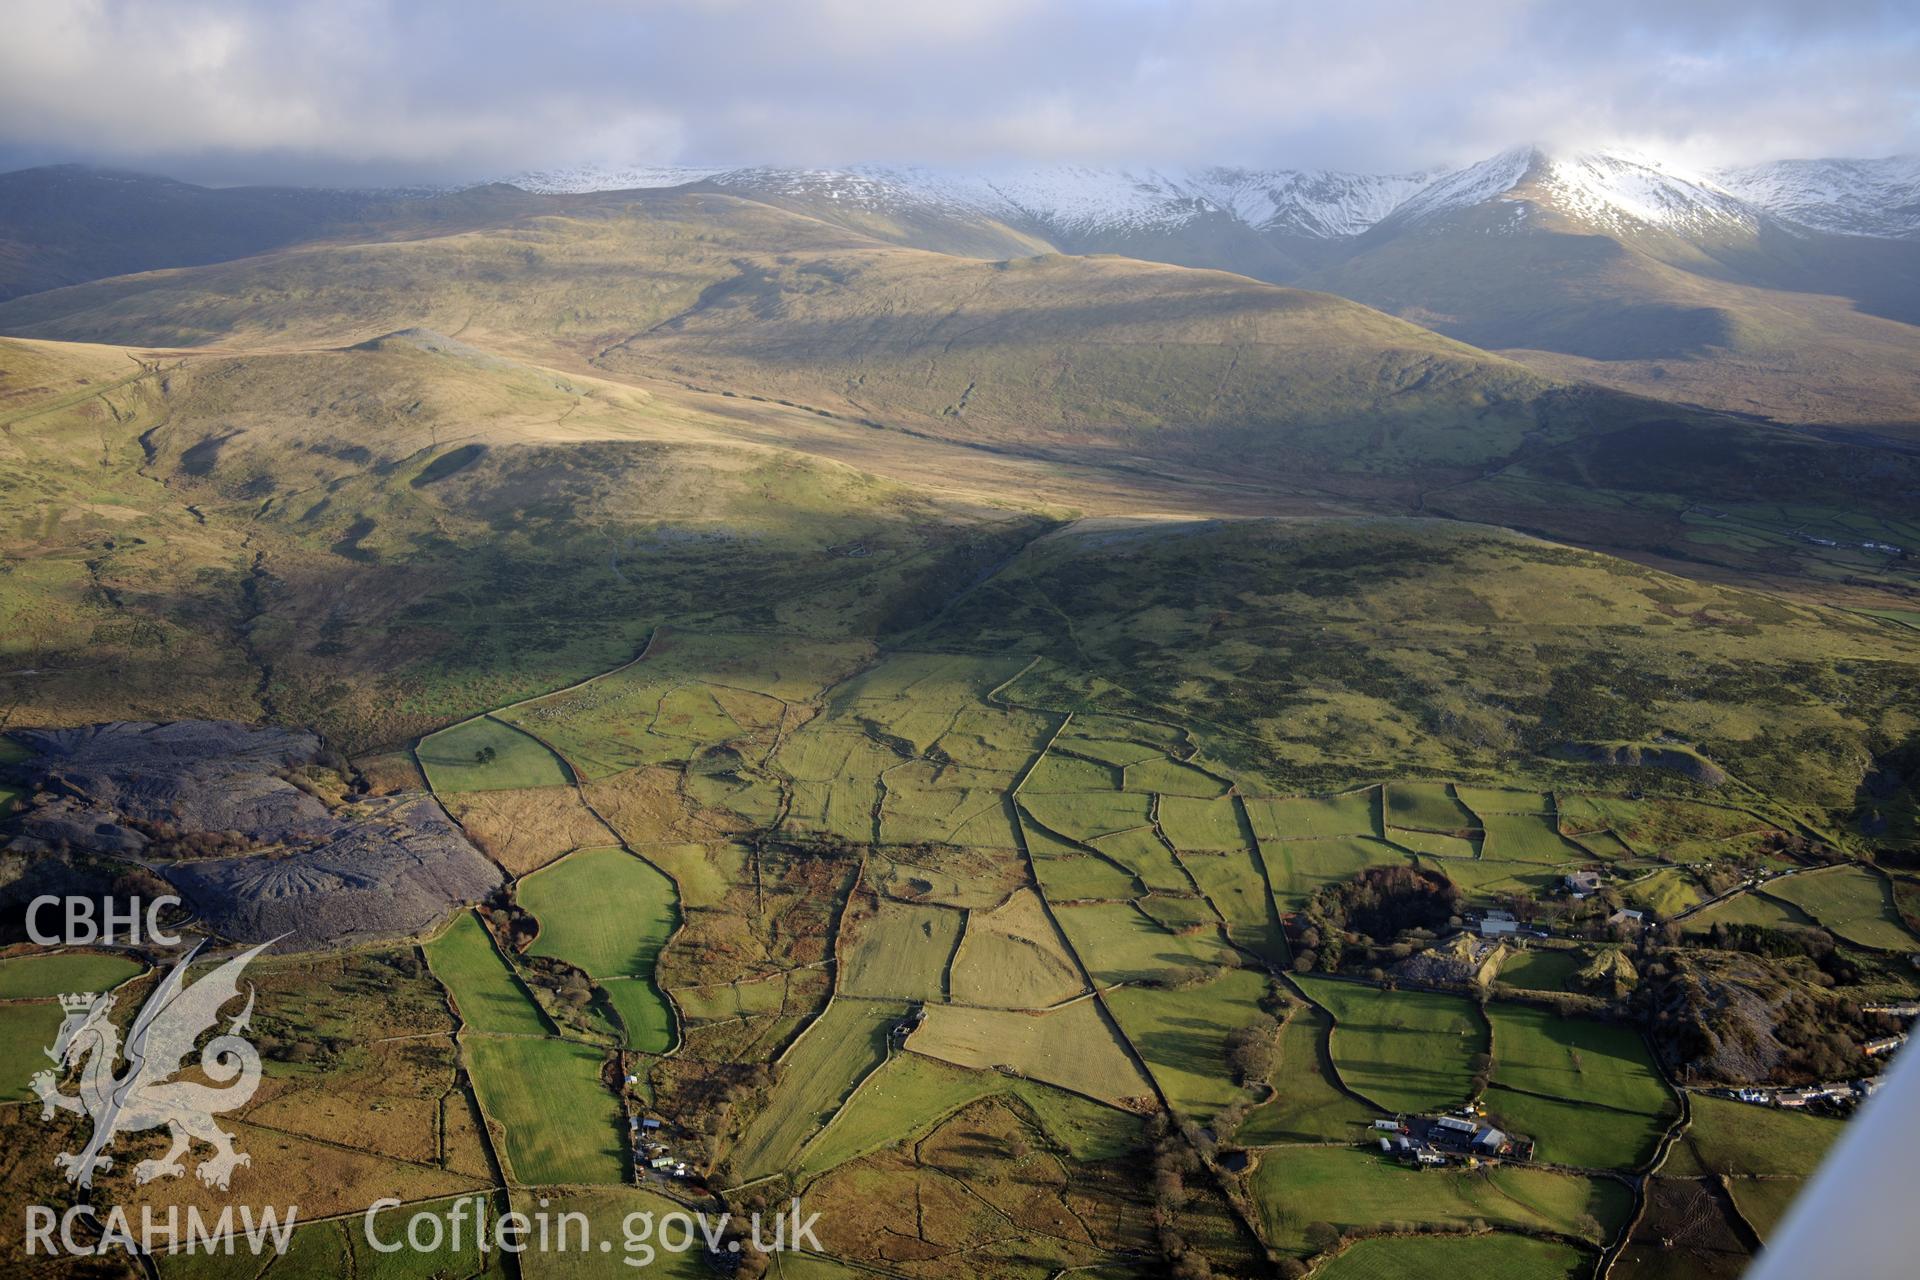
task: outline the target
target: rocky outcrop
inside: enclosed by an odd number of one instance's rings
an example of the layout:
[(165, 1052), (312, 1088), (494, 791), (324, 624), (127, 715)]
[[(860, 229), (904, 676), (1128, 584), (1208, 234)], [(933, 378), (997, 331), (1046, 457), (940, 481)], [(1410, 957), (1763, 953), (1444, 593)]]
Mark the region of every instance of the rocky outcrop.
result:
[(31, 887), (52, 879), (76, 884), (85, 864), (145, 867), (171, 883), (209, 929), (240, 942), (281, 939), (280, 950), (307, 949), (412, 933), (432, 926), (457, 904), (481, 900), (503, 881), (500, 871), (471, 844), (434, 799), (416, 792), (330, 805), (322, 796), (341, 797), (315, 781), (342, 782), (322, 766), (324, 746), (312, 732), (214, 721), (161, 724), (125, 722), (14, 734), (34, 755), (15, 770), (32, 793), (31, 806), (11, 823), (7, 880)]
[(481, 900), (501, 882), (501, 872), (472, 846), (432, 798), (400, 796), (340, 828), (333, 838), (315, 847), (288, 853), (265, 853), (178, 863), (161, 869), (210, 928), (227, 937), (249, 942), (283, 938), (282, 949), (307, 949), (426, 930), (444, 917), (452, 904)]
[(1676, 773), (1707, 786), (1718, 786), (1726, 782), (1726, 774), (1715, 764), (1689, 749), (1626, 743), (1595, 743), (1567, 742), (1552, 753), (1559, 759), (1611, 767), (1654, 768)]
[(1393, 966), (1392, 972), (1400, 980), (1431, 985), (1465, 986), (1490, 984), (1508, 953), (1508, 948), (1497, 941), (1478, 939), (1466, 934), (1460, 934), (1447, 941), (1422, 950)]
[(75, 848), (111, 853), (139, 853), (142, 842), (128, 839), (126, 823), (163, 824), (184, 832), (235, 832), (252, 845), (325, 838), (334, 821), (325, 805), (281, 776), (318, 760), (322, 743), (314, 733), (220, 721), (185, 721), (164, 724), (121, 722), (64, 729), (19, 731), (13, 736), (35, 754), (27, 770), (27, 784), (48, 797), (22, 826), (24, 836), (46, 840), (66, 839)]

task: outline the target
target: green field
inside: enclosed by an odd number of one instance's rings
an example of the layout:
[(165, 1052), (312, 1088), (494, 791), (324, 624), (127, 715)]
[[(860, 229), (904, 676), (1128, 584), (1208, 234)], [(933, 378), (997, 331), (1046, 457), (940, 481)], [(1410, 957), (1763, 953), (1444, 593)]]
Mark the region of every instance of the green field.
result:
[(1422, 859), (1422, 865), (1443, 875), (1459, 887), (1468, 900), (1488, 905), (1499, 894), (1523, 891), (1542, 896), (1549, 894), (1563, 879), (1564, 870), (1532, 863), (1477, 859), (1446, 858), (1442, 859)]
[(483, 1110), (505, 1130), (506, 1158), (517, 1179), (524, 1183), (619, 1183), (625, 1175), (624, 1125), (614, 1098), (601, 1079), (606, 1056), (600, 1049), (563, 1040), (484, 1035), (462, 1036), (462, 1052)]
[(1313, 1222), (1327, 1222), (1340, 1229), (1356, 1231), (1410, 1229), (1425, 1225), (1461, 1228), (1480, 1222), (1496, 1228), (1551, 1231), (1595, 1240), (1612, 1231), (1628, 1212), (1631, 1193), (1618, 1183), (1510, 1166), (1474, 1171), (1457, 1168), (1417, 1171), (1368, 1151), (1345, 1148), (1284, 1148), (1264, 1153), (1251, 1184), (1274, 1245), (1296, 1253), (1305, 1249), (1305, 1228)]
[(582, 849), (519, 881), (517, 901), (535, 916), (541, 928), (528, 953), (556, 958), (581, 968), (606, 990), (622, 1022), (628, 1047), (647, 1052), (665, 1052), (673, 1042), (673, 1015), (654, 978), (659, 951), (680, 921), (673, 882), (650, 864), (620, 848)]
[(1367, 1238), (1356, 1242), (1314, 1273), (1323, 1280), (1431, 1280), (1435, 1276), (1472, 1276), (1480, 1280), (1584, 1280), (1591, 1268), (1591, 1255), (1565, 1243), (1502, 1232), (1479, 1236), (1424, 1238), (1399, 1236)]
[(1384, 841), (1372, 838), (1348, 836), (1278, 842), (1262, 839), (1262, 852), (1272, 884), (1275, 908), (1286, 913), (1300, 908), (1318, 889), (1348, 880), (1370, 866), (1407, 865), (1407, 856)]
[(1192, 883), (1156, 831), (1150, 828), (1137, 828), (1093, 839), (1089, 843), (1104, 856), (1127, 868), (1151, 891), (1166, 893), (1183, 893), (1192, 891)]
[(1330, 1040), (1333, 1062), (1346, 1086), (1391, 1113), (1427, 1112), (1461, 1104), (1471, 1095), (1471, 1057), (1487, 1048), (1487, 1034), (1472, 1003), (1458, 997), (1427, 992), (1389, 991), (1327, 978), (1296, 978), (1305, 995), (1327, 1009), (1335, 1020)]
[(1028, 844), (1034, 851), (1034, 871), (1036, 879), (1050, 901), (1057, 903), (1071, 903), (1079, 900), (1124, 901), (1139, 895), (1144, 889), (1130, 872), (1102, 855), (1090, 853), (1041, 853), (1029, 827)]
[(1738, 1211), (1764, 1241), (1771, 1239), (1773, 1233), (1806, 1184), (1803, 1179), (1772, 1177), (1768, 1178), (1740, 1177), (1729, 1179), (1727, 1187)]
[[(354, 1274), (355, 1242), (366, 1257), (388, 1259), (365, 1244), (364, 1233), (338, 1221), (308, 1223), (294, 1231), (284, 1254), (272, 1256), (264, 1263), (242, 1244), (237, 1244), (233, 1253), (180, 1252), (160, 1255), (157, 1261), (160, 1274), (168, 1280), (251, 1280), (263, 1274), (276, 1280), (325, 1280), (330, 1277)], [(480, 1273), (478, 1249), (467, 1249), (461, 1256), (429, 1256), (430, 1267), (416, 1267), (415, 1274), (425, 1277), (451, 1263), (450, 1273), (463, 1276)], [(413, 1251), (404, 1249), (389, 1257), (396, 1262)]]
[(912, 1140), (935, 1127), (944, 1118), (977, 1098), (1007, 1094), (1017, 1097), (1039, 1117), (1049, 1136), (1079, 1160), (1111, 1159), (1129, 1153), (1141, 1139), (1141, 1122), (1136, 1115), (1039, 1082), (957, 1067), (914, 1051), (894, 1054), (836, 1115), (830, 1126), (806, 1147), (801, 1163), (808, 1172), (824, 1172), (850, 1160)]
[(1028, 775), (1022, 789), (1022, 794), (1041, 795), (1064, 795), (1082, 792), (1098, 792), (1118, 790), (1121, 771), (1119, 766), (1082, 758), (1056, 750), (1050, 752), (1038, 762)]
[(1555, 1015), (1547, 1010), (1504, 1002), (1492, 1002), (1485, 1009), (1493, 1030), (1494, 1081), (1515, 1089), (1647, 1115), (1670, 1115), (1676, 1106), (1670, 1090), (1660, 1078), (1639, 1032), (1629, 1027)]
[(564, 764), (549, 749), (530, 736), (490, 716), (482, 716), (421, 739), (414, 751), (434, 790), (446, 793), (568, 785), (572, 780)]
[(1389, 826), (1415, 829), (1430, 832), (1451, 833), (1480, 826), (1477, 816), (1457, 799), (1450, 784), (1434, 782), (1390, 783), (1385, 789), (1385, 821)]
[(952, 962), (952, 996), (961, 1003), (1023, 1009), (1043, 1008), (1083, 992), (1087, 987), (1060, 935), (1047, 916), (1038, 894), (1023, 888), (993, 911), (975, 911), (969, 915), (965, 933)]
[(1556, 811), (1552, 796), (1538, 792), (1480, 786), (1460, 785), (1453, 788), (1458, 800), (1472, 812), (1483, 818), (1498, 814), (1551, 815)]
[(1765, 886), (1765, 893), (1793, 905), (1836, 934), (1862, 946), (1886, 950), (1909, 951), (1916, 947), (1916, 938), (1900, 924), (1889, 887), (1881, 876), (1856, 866), (1845, 866), (1773, 880)]
[(463, 912), (436, 938), (424, 945), (425, 952), (435, 975), (447, 988), (465, 1026), (475, 1031), (526, 1036), (547, 1036), (552, 1029), (522, 983), (500, 956), (488, 931), (473, 914)]
[(1160, 794), (1166, 797), (1190, 797), (1204, 800), (1224, 796), (1228, 786), (1218, 777), (1192, 765), (1163, 757), (1154, 758), (1124, 766), (1124, 788), (1129, 791)]
[(1654, 1153), (1669, 1121), (1665, 1117), (1608, 1109), (1585, 1102), (1546, 1098), (1506, 1089), (1496, 1080), (1482, 1097), (1490, 1121), (1508, 1131), (1533, 1139), (1535, 1159), (1587, 1169), (1636, 1169), (1644, 1166)]
[(1201, 927), (1177, 933), (1163, 926), (1129, 903), (1060, 906), (1054, 913), (1074, 950), (1098, 983), (1156, 981), (1193, 974), (1203, 968), (1236, 963), (1218, 936), (1218, 930)]
[(1628, 859), (1634, 856), (1633, 850), (1611, 830), (1583, 831), (1573, 838), (1575, 843), (1584, 849), (1596, 859), (1610, 861)]
[(1267, 881), (1258, 856), (1243, 849), (1220, 853), (1182, 853), (1181, 862), (1228, 926), (1230, 937), (1239, 945), (1277, 962), (1284, 962), (1288, 955)]
[(143, 972), (144, 966), (128, 957), (116, 954), (76, 952), (18, 956), (0, 960), (0, 1000), (50, 998), (61, 994), (87, 992), (102, 993)]
[(858, 665), (870, 650), (858, 641), (824, 641), (798, 634), (779, 637), (690, 631), (668, 626), (657, 632), (644, 657), (582, 687), (530, 701), (501, 714), (555, 744), (591, 778), (602, 778), (636, 766), (683, 760), (704, 744), (734, 743), (752, 766), (762, 765), (788, 706), (808, 700)]
[(1031, 792), (1023, 787), (1020, 793), (1020, 804), (1033, 819), (1051, 831), (1072, 840), (1088, 843), (1119, 832), (1151, 828), (1151, 797), (1115, 791), (1085, 791), (1066, 793)]
[(791, 1045), (775, 1067), (775, 1087), (725, 1158), (731, 1181), (737, 1184), (795, 1168), (801, 1149), (815, 1131), (827, 1124), (856, 1084), (887, 1060), (893, 1030), (909, 1013), (905, 1004), (836, 999)]
[(1387, 839), (1392, 843), (1417, 853), (1443, 859), (1467, 860), (1478, 858), (1480, 850), (1478, 839), (1400, 828), (1388, 828)]
[(1338, 795), (1319, 797), (1251, 797), (1246, 800), (1246, 811), (1260, 841), (1305, 839), (1345, 835), (1376, 836), (1382, 834), (1379, 819), (1379, 790), (1371, 788)]
[(1009, 1067), (1014, 1073), (1108, 1103), (1131, 1103), (1152, 1095), (1152, 1087), (1092, 1000), (1084, 1000), (1044, 1013), (928, 1005), (924, 1022), (907, 1040), (908, 1049), (958, 1066), (992, 1070)]
[(1233, 1082), (1226, 1041), (1236, 1029), (1265, 1021), (1257, 1003), (1270, 984), (1265, 975), (1250, 969), (1231, 969), (1203, 985), (1175, 990), (1131, 986), (1108, 994), (1107, 1003), (1126, 1037), (1145, 1061), (1157, 1084), (1177, 1112), (1204, 1120), (1244, 1094)]
[(1242, 851), (1248, 844), (1239, 813), (1239, 802), (1233, 798), (1199, 799), (1175, 795), (1164, 795), (1159, 804), (1160, 825), (1177, 849), (1183, 851)]
[(1551, 813), (1489, 811), (1482, 814), (1485, 834), (1481, 852), (1488, 858), (1513, 862), (1539, 863), (1554, 866), (1588, 861), (1591, 857), (1588, 851), (1559, 834), (1555, 819)]
[(1691, 1122), (1661, 1172), (1679, 1176), (1731, 1173), (1751, 1175), (1803, 1177), (1811, 1174), (1843, 1131), (1843, 1122), (1831, 1118), (1696, 1094), (1690, 1100)]
[(1773, 928), (1793, 925), (1804, 926), (1816, 924), (1813, 918), (1799, 908), (1762, 892), (1749, 891), (1741, 893), (1688, 918), (1683, 925), (1688, 932), (1705, 932), (1715, 923), (1736, 924), (1750, 924)]
[(1665, 868), (1633, 881), (1622, 888), (1622, 896), (1633, 906), (1647, 911), (1661, 919), (1669, 919), (1698, 904), (1703, 896), (1700, 887), (1683, 868)]
[(947, 972), (958, 944), (965, 915), (951, 908), (902, 903), (882, 898), (873, 912), (844, 927), (839, 944), (839, 990), (850, 995), (892, 997), (921, 1001), (945, 998)]
[(54, 1068), (42, 1050), (52, 1046), (64, 1015), (54, 996), (84, 992), (104, 993), (144, 971), (141, 964), (124, 956), (104, 953), (64, 952), (18, 956), (0, 960), (0, 1102), (32, 1098), (29, 1082), (37, 1072)]
[(57, 1003), (50, 1000), (0, 1004), (0, 1102), (33, 1098), (29, 1082), (35, 1073), (53, 1067), (43, 1050), (52, 1047), (64, 1016)]
[(1498, 980), (1513, 986), (1540, 991), (1571, 991), (1570, 981), (1586, 962), (1584, 952), (1534, 947), (1528, 949), (1511, 952), (1502, 963), (1498, 972)]
[(1596, 794), (1583, 794), (1566, 799), (1564, 816), (1571, 829), (1583, 831), (1605, 826), (1638, 851), (1677, 861), (1691, 862), (1718, 856), (1727, 850), (1729, 842), (1747, 832), (1772, 830), (1771, 824), (1742, 809), (1663, 797), (1629, 798)]
[(1377, 1110), (1341, 1091), (1333, 1081), (1331, 1061), (1327, 1056), (1328, 1031), (1333, 1024), (1328, 1014), (1317, 1006), (1295, 1000), (1278, 1037), (1274, 1065), (1269, 1075), (1275, 1097), (1252, 1111), (1238, 1134), (1239, 1140), (1250, 1144), (1293, 1142), (1336, 1142), (1353, 1140), (1357, 1128), (1379, 1117)]
[(1657, 1072), (1639, 1035), (1631, 1028), (1560, 1016), (1529, 1006), (1494, 1001), (1486, 1009), (1493, 1031), (1494, 1083), (1483, 1099), (1495, 1122), (1535, 1141), (1538, 1159), (1586, 1168), (1638, 1168), (1649, 1160), (1678, 1105)]

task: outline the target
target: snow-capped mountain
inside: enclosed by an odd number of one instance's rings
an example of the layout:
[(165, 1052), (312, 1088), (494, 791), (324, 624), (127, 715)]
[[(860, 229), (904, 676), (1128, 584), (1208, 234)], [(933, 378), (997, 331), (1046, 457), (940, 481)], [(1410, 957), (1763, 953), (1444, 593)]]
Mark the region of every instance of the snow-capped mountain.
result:
[(1319, 239), (1334, 239), (1362, 234), (1446, 172), (1439, 168), (1416, 173), (1375, 175), (1321, 170), (1257, 170), (1215, 168), (1196, 172), (1193, 184), (1210, 201), (1255, 229)]
[(1590, 227), (1616, 234), (1654, 228), (1684, 235), (1754, 231), (1761, 216), (1757, 210), (1704, 175), (1693, 174), (1654, 159), (1623, 152), (1592, 151), (1555, 155), (1524, 146), (1437, 179), (1394, 210), (1389, 219), (1399, 225), (1415, 225), (1454, 211), (1501, 201), (1535, 203)]
[(1717, 171), (1713, 176), (1729, 192), (1785, 221), (1829, 233), (1899, 239), (1920, 238), (1920, 155), (1879, 159), (1790, 160)]
[(1224, 217), (1256, 230), (1325, 240), (1357, 235), (1384, 217), (1439, 172), (1385, 175), (1215, 167), (1192, 170), (1061, 165), (970, 173), (914, 167), (855, 166), (843, 169), (733, 168), (638, 166), (613, 169), (571, 168), (518, 175), (505, 181), (530, 191), (556, 193), (669, 187), (698, 182), (739, 194), (825, 201), (842, 208), (886, 213), (921, 207), (1072, 235), (1138, 233), (1179, 228), (1208, 217)]
[(1920, 238), (1920, 159), (1792, 161), (1700, 174), (1649, 156), (1614, 149), (1555, 153), (1521, 146), (1464, 168), (1390, 174), (1284, 169), (1039, 166), (984, 172), (862, 165), (836, 169), (678, 166), (574, 167), (522, 174), (505, 180), (530, 191), (556, 193), (675, 187), (694, 183), (745, 196), (847, 211), (929, 214), (998, 221), (1021, 231), (1075, 242), (1177, 231), (1212, 219), (1269, 237), (1332, 241), (1348, 240), (1383, 224), (1407, 228), (1478, 205), (1512, 205), (1514, 227), (1533, 205), (1612, 235), (1654, 230), (1685, 237), (1750, 234), (1766, 219), (1829, 233), (1895, 238)]

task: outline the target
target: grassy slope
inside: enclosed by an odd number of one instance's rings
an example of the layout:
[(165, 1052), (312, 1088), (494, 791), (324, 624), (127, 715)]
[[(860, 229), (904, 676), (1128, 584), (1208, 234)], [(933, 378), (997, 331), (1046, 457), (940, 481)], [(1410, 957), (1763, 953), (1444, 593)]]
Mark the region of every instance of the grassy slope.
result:
[[(39, 687), (22, 717), (170, 707), (181, 683), (224, 691), (247, 718), (263, 710), (363, 735), (408, 733), (625, 660), (663, 615), (784, 640), (888, 635), (993, 654), (992, 661), (915, 655), (837, 690), (820, 722), (787, 741), (841, 738), (873, 748), (832, 779), (868, 836), (874, 764), (900, 763), (876, 733), (922, 752), (971, 753), (992, 787), (1009, 785), (1062, 708), (1103, 726), (1072, 742), (1099, 759), (1123, 712), (1153, 717), (1155, 741), (1191, 741), (1259, 787), (1340, 786), (1392, 775), (1691, 788), (1672, 778), (1606, 775), (1542, 755), (1557, 739), (1638, 740), (1660, 729), (1694, 736), (1743, 783), (1822, 821), (1846, 807), (1866, 753), (1912, 729), (1899, 698), (1912, 682), (1916, 647), (1897, 630), (1478, 529), (1415, 521), (1085, 523), (1016, 557), (1020, 539), (983, 532), (1008, 516), (971, 496), (937, 494), (729, 436), (673, 398), (517, 362), (422, 333), (348, 350), (206, 356), (143, 375), (119, 353), (9, 342), (47, 414), (8, 418), (5, 479), (29, 516), (10, 527), (9, 617), (29, 619), (9, 665), (59, 667), (80, 652), (117, 664)], [(358, 251), (334, 279), (307, 260), (301, 289), (195, 302), (179, 324), (299, 323), (387, 270), (382, 253), (413, 271), (434, 323), (543, 352), (595, 354), (593, 344), (723, 284), (692, 320), (625, 347), (619, 361), (766, 359), (769, 379), (833, 361), (764, 350), (774, 328), (844, 344), (878, 315), (844, 310), (848, 292), (879, 297), (916, 257), (817, 235), (817, 266), (859, 253), (866, 283), (781, 267), (757, 278), (669, 219), (633, 216), (631, 226), (529, 225), (514, 255), (493, 235)], [(1060, 440), (1095, 421), (1131, 447), (1167, 434), (1169, 452), (1224, 438), (1210, 414), (1246, 416), (1233, 364), (1223, 410), (1199, 394), (1224, 342), (1281, 362), (1247, 374), (1301, 380), (1292, 442), (1329, 441), (1320, 390), (1361, 386), (1287, 325), (1303, 319), (1365, 340), (1411, 332), (1323, 300), (1175, 272), (1099, 263), (1073, 283), (1103, 299), (1072, 355), (1098, 385), (1041, 390), (1034, 370), (981, 355), (991, 375), (946, 422), (926, 406), (957, 389), (896, 384), (905, 341), (872, 332), (876, 391), (932, 431), (993, 436), (1039, 403), (1065, 406), (1042, 426)], [(510, 1119), (509, 1158), (552, 1173), (605, 1174), (613, 1127), (576, 1121), (608, 1105), (592, 1053), (552, 1041), (474, 1036), (474, 1062), (487, 1110)], [(886, 1055), (886, 1032), (906, 1006), (842, 1000), (793, 1047), (736, 1151), (736, 1176), (787, 1169), (848, 1088)], [(1191, 992), (1124, 992), (1114, 1002), (1175, 1102), (1205, 1112), (1227, 1100), (1218, 1049), (1239, 1008), (1240, 973)], [(1104, 978), (1180, 975), (1221, 958), (1209, 932), (1179, 938), (1125, 905), (1058, 912), (1085, 961)], [(429, 953), (472, 1021), (538, 1037), (546, 1028), (468, 917)], [(1331, 1096), (1311, 1057), (1313, 1021), (1297, 1012), (1268, 1126), (1274, 1134), (1339, 1138), (1365, 1107)], [(1254, 806), (1290, 846), (1377, 829), (1370, 801)], [(1197, 351), (1140, 357), (1140, 307), (1176, 284), (1206, 293), (1186, 316)], [(975, 343), (923, 309), (966, 274), (944, 265), (900, 279), (898, 315), (960, 351)], [(750, 702), (662, 705), (689, 725), (682, 752), (714, 734), (773, 734)], [(355, 295), (325, 322), (336, 338), (416, 320), (392, 299)], [(1384, 433), (1363, 446), (1380, 466), (1428, 465), (1448, 436)], [(645, 290), (609, 267), (648, 229), (671, 266)], [(1004, 305), (1043, 310), (1072, 264), (1039, 262)], [(1462, 384), (1444, 377), (1403, 422), (1431, 428)], [(1084, 790), (1077, 807), (1145, 816), (1145, 799)], [(102, 325), (138, 320), (105, 286), (85, 296)], [(1169, 763), (1127, 780), (1189, 789), (1203, 780)], [(1048, 709), (1050, 714), (982, 712), (989, 688)], [(996, 1066), (1015, 1037), (986, 1034), (968, 1061)], [(1193, 1037), (1172, 1034), (1185, 999), (1206, 1017)], [(1065, 1036), (1018, 1048), (1055, 1059), (1077, 1047)], [(1155, 753), (1123, 741), (1110, 771)], [(1116, 1055), (1119, 1095), (1146, 1091)], [(515, 1085), (553, 1071), (552, 1098)], [(1357, 1042), (1355, 1018), (1335, 1034), (1336, 1055)], [(973, 318), (999, 325), (991, 288)], [(580, 307), (553, 319), (562, 286)], [(470, 250), (484, 271), (451, 271)]]
[(580, 967), (603, 987), (620, 1016), (629, 1048), (656, 1053), (667, 1051), (674, 1039), (672, 1014), (654, 979), (659, 952), (680, 918), (671, 880), (622, 848), (582, 849), (518, 883), (517, 899), (541, 924), (530, 954), (552, 956)]
[(18, 724), (201, 715), (251, 720), (265, 714), (320, 725), (346, 749), (396, 740), (606, 669), (634, 655), (663, 614), (866, 636), (902, 607), (904, 589), (937, 591), (945, 556), (988, 556), (1027, 526), (984, 500), (885, 481), (841, 464), (730, 437), (719, 421), (623, 388), (501, 360), (427, 335), (392, 339), (364, 349), (136, 363), (124, 353), (0, 339), (1, 491), (23, 516), (0, 527), (0, 550), (14, 566), (0, 591), (6, 690)]
[(1354, 298), (1484, 348), (1506, 352), (1551, 376), (1581, 379), (1667, 399), (1798, 422), (1853, 423), (1905, 431), (1920, 408), (1920, 328), (1859, 309), (1839, 294), (1855, 272), (1851, 269), (1813, 270), (1825, 288), (1766, 287), (1779, 279), (1807, 275), (1755, 244), (1692, 246), (1666, 236), (1604, 233), (1536, 206), (1522, 225), (1505, 209), (1473, 209), (1398, 235), (1387, 227), (1360, 241), (1359, 252), (1337, 265), (1308, 276), (1304, 283)]
[(1459, 1228), (1478, 1221), (1491, 1226), (1552, 1231), (1571, 1236), (1585, 1235), (1595, 1243), (1616, 1228), (1629, 1209), (1630, 1193), (1619, 1184), (1515, 1167), (1473, 1172), (1458, 1168), (1420, 1173), (1366, 1151), (1334, 1148), (1305, 1148), (1278, 1152), (1261, 1162), (1251, 1181), (1273, 1241), (1282, 1249), (1302, 1250), (1306, 1226), (1315, 1222), (1372, 1229), (1383, 1223), (1404, 1224), (1410, 1230), (1423, 1223)]
[(1329, 1045), (1335, 1066), (1347, 1087), (1391, 1112), (1423, 1112), (1459, 1105), (1472, 1094), (1470, 1059), (1488, 1048), (1486, 1034), (1469, 1002), (1459, 997), (1417, 991), (1385, 992), (1356, 984), (1320, 979), (1298, 979), (1304, 993), (1331, 1013), (1334, 1021)]
[(1490, 1280), (1549, 1280), (1560, 1276), (1568, 1280), (1587, 1274), (1590, 1258), (1568, 1244), (1502, 1233), (1443, 1241), (1413, 1237), (1386, 1237), (1363, 1240), (1348, 1248), (1319, 1273), (1326, 1280), (1422, 1280), (1435, 1274), (1470, 1274)]
[[(1628, 780), (1649, 791), (1766, 804), (1837, 831), (1853, 809), (1862, 761), (1913, 731), (1900, 694), (1920, 668), (1911, 634), (1750, 592), (1716, 587), (1487, 529), (1363, 519), (1310, 525), (1088, 522), (1039, 542), (937, 630), (941, 642), (989, 650), (1018, 644), (1049, 659), (1010, 689), (1013, 699), (1092, 710), (1125, 710), (1192, 726), (1206, 753), (1283, 792), (1338, 788), (1412, 773), (1490, 779), (1526, 777), (1612, 790)], [(1692, 742), (1737, 780), (1715, 791), (1664, 771), (1564, 765), (1546, 757), (1563, 740), (1642, 737), (1661, 729)]]
[(256, 259), (79, 286), (0, 304), (0, 331), (175, 346), (221, 342), (336, 345), (419, 324), (480, 343), (800, 401), (856, 418), (878, 417), (936, 435), (985, 442), (1114, 447), (1195, 458), (1228, 444), (1276, 466), (1312, 457), (1322, 465), (1393, 471), (1436, 465), (1468, 468), (1511, 451), (1536, 423), (1530, 407), (1551, 385), (1521, 368), (1344, 300), (1217, 273), (1117, 259), (1046, 256), (997, 264), (896, 247), (813, 220), (718, 195), (657, 196), (604, 201), (593, 217), (544, 215), (438, 239), (309, 247)]

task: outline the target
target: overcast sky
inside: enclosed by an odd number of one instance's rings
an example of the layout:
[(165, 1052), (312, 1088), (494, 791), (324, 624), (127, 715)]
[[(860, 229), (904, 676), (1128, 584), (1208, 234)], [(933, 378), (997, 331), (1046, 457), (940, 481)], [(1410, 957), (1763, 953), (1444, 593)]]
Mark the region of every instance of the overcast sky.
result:
[(510, 4), (474, 0), (0, 0), (0, 168), (67, 160), (108, 163), (206, 181), (384, 182), (465, 180), (574, 163), (903, 163), (980, 167), (1039, 161), (1403, 168), (1471, 161), (1518, 143), (1623, 143), (1699, 166), (1792, 156), (1920, 152), (1920, 5), (1913, 0), (1423, 0), (1419, 3), (1265, 0), (581, 0)]

